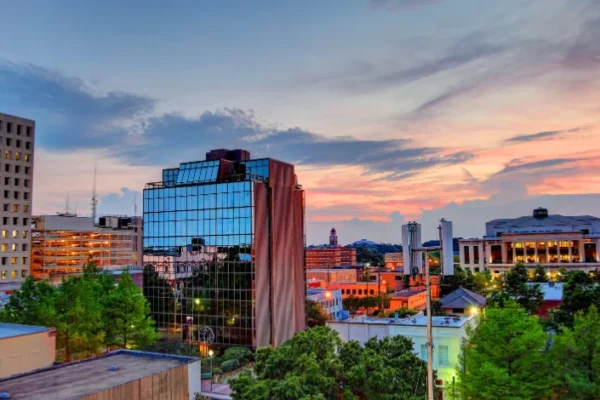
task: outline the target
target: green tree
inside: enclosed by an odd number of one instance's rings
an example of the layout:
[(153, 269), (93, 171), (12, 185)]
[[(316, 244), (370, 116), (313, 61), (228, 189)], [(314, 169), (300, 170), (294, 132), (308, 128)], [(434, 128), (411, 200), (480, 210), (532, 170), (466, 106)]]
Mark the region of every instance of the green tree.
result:
[(10, 296), (7, 304), (6, 304), (2, 314), (2, 319), (7, 322), (20, 324), (33, 325), (49, 325), (53, 319), (53, 297), (56, 289), (50, 285), (45, 281), (36, 282), (32, 276), (28, 276), (23, 283), (20, 289), (16, 291)]
[(445, 310), (442, 307), (442, 303), (441, 301), (436, 299), (432, 301), (431, 305), (432, 311), (432, 316), (445, 316), (446, 314)]
[(316, 325), (324, 326), (329, 318), (327, 314), (321, 305), (315, 301), (307, 300), (306, 302), (307, 324), (309, 327), (318, 326)]
[(561, 334), (557, 336), (552, 350), (552, 359), (554, 363), (554, 369), (559, 382), (558, 387), (560, 393), (566, 394), (568, 399), (577, 400), (592, 400), (600, 398), (600, 316), (596, 307), (592, 305), (586, 313), (579, 311), (575, 316), (573, 330), (567, 329)]
[(539, 285), (527, 285), (529, 276), (527, 268), (522, 264), (516, 264), (515, 267), (504, 275), (504, 286), (498, 291), (493, 293), (490, 297), (490, 304), (502, 307), (508, 301), (513, 300), (517, 302), (531, 314), (535, 314), (539, 308), (543, 300), (543, 293)]
[(534, 275), (532, 279), (532, 283), (533, 282), (541, 283), (548, 282), (548, 278), (546, 269), (541, 265), (537, 264), (534, 271)]
[(121, 275), (117, 286), (108, 296), (104, 305), (104, 318), (106, 335), (105, 340), (105, 344), (110, 347), (114, 346), (124, 348), (144, 348), (152, 344), (157, 340), (158, 336), (154, 328), (154, 323), (150, 316), (150, 306), (140, 290), (134, 283), (130, 275), (125, 270)]
[(560, 282), (567, 282), (569, 278), (570, 274), (570, 272), (566, 267), (562, 266), (558, 268), (560, 269), (559, 270), (557, 275), (558, 279), (556, 279)]
[(463, 347), (458, 387), (464, 398), (468, 399), (491, 400), (503, 399), (518, 400), (543, 399), (550, 394), (552, 383), (547, 355), (543, 352), (547, 346), (548, 336), (543, 330), (536, 316), (528, 316), (527, 311), (512, 301), (508, 301), (503, 308), (489, 308), (480, 318), (479, 325), (475, 330), (469, 329), (468, 344)]
[(351, 315), (354, 316), (358, 310), (362, 307), (362, 300), (354, 295), (351, 295), (346, 298), (342, 300), (344, 309), (348, 310)]
[(440, 286), (442, 297), (447, 295), (462, 287), (469, 290), (480, 293), (485, 289), (479, 286), (478, 282), (482, 282), (486, 279), (484, 274), (480, 278), (476, 279), (476, 275), (469, 269), (465, 269), (458, 265), (454, 269), (454, 275), (444, 276), (442, 283)]
[(568, 280), (563, 287), (563, 298), (559, 310), (555, 311), (553, 315), (556, 325), (564, 325), (572, 328), (575, 315), (581, 311), (586, 312), (591, 305), (595, 305), (598, 309), (600, 306), (600, 286), (587, 273), (577, 270), (568, 273)]
[(269, 347), (258, 349), (255, 356), (254, 375), (246, 372), (230, 383), (233, 393), (233, 399), (255, 400), (338, 399), (352, 400), (365, 399), (404, 399), (411, 400), (421, 399), (425, 396), (426, 368), (425, 363), (414, 354), (412, 341), (402, 336), (397, 336), (379, 341), (374, 338), (365, 343), (364, 347), (357, 342), (342, 343), (337, 333), (326, 327), (316, 327), (299, 333), (276, 350)]

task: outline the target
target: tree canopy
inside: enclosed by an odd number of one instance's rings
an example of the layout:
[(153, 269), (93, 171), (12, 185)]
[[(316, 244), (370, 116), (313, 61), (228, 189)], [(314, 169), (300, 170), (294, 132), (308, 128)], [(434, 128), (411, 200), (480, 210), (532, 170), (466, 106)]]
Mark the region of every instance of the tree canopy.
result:
[(413, 351), (413, 344), (411, 340), (401, 336), (389, 337), (380, 341), (374, 338), (365, 343), (364, 347), (354, 341), (343, 343), (336, 332), (326, 327), (318, 326), (297, 334), (277, 349), (269, 347), (258, 349), (255, 356), (254, 377), (249, 373), (244, 373), (231, 383), (233, 400), (258, 400), (336, 399), (353, 400), (363, 399), (410, 400), (422, 399), (426, 392), (426, 363), (419, 359)]
[(469, 332), (468, 345), (464, 346), (461, 362), (462, 366), (459, 375), (459, 388), (464, 398), (486, 400), (506, 399), (517, 400), (542, 399), (550, 394), (552, 383), (548, 359), (544, 353), (549, 337), (544, 331), (537, 317), (528, 315), (526, 310), (513, 301), (508, 300), (502, 308), (489, 308), (481, 317), (477, 328)]
[(99, 272), (95, 264), (91, 263), (84, 268), (83, 276), (65, 278), (56, 289), (44, 281), (36, 282), (31, 276), (27, 278), (19, 290), (12, 294), (4, 310), (0, 313), (0, 319), (6, 322), (56, 327), (57, 335), (56, 346), (60, 353), (64, 353), (64, 359), (70, 362), (75, 352), (84, 356), (93, 355), (108, 347), (143, 348), (155, 342), (157, 338), (153, 321), (149, 318), (150, 311), (149, 306), (141, 291), (134, 283), (130, 275), (124, 270), (116, 287), (113, 276)]
[(317, 326), (317, 325), (324, 326), (329, 317), (321, 305), (316, 302), (311, 300), (307, 300), (306, 303), (307, 325), (310, 327)]
[(504, 276), (504, 282), (502, 288), (495, 292), (490, 297), (490, 304), (502, 307), (506, 302), (515, 301), (531, 314), (535, 314), (538, 310), (543, 300), (543, 293), (539, 285), (527, 285), (529, 278), (529, 274), (526, 266), (522, 264), (516, 264), (514, 268), (507, 272)]

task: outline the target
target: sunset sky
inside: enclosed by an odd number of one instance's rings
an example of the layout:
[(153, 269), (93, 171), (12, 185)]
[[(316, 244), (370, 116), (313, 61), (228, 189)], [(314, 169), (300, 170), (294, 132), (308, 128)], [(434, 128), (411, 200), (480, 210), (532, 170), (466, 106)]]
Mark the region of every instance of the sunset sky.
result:
[(425, 239), (434, 238), (438, 218), (452, 219), (456, 236), (482, 236), (486, 220), (530, 214), (538, 205), (563, 215), (600, 214), (600, 1), (361, 0), (148, 1), (20, 1), (4, 3), (0, 28), (0, 111), (37, 120), (33, 213), (53, 213), (64, 209), (66, 192), (81, 215), (89, 214), (93, 164), (97, 162), (101, 213), (131, 214), (136, 195), (140, 214), (143, 184), (160, 180), (160, 169), (203, 158), (207, 150), (220, 147), (247, 148), (254, 157), (268, 156), (296, 164), (298, 177), (306, 190), (308, 243), (326, 242), (329, 229), (335, 225), (343, 244), (359, 239), (399, 243), (402, 221), (422, 220)]

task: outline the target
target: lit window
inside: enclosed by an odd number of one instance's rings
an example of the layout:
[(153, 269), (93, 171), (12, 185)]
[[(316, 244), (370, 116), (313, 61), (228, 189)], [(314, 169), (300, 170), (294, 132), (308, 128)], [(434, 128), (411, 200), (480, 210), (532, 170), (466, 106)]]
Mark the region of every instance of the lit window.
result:
[(23, 212), (28, 212), (29, 210), (29, 205), (23, 205)]
[(4, 269), (1, 274), (1, 279), (4, 280), (6, 279), (6, 272)]
[(442, 366), (444, 366), (449, 365), (448, 350), (448, 346), (439, 346), (438, 349), (438, 364)]
[(28, 162), (30, 161), (30, 154), (25, 154), (24, 156), (24, 160)]
[(16, 152), (15, 154), (15, 158), (16, 160), (20, 160), (21, 158), (21, 154), (20, 152)]
[(22, 231), (22, 238), (27, 238), (27, 231)]
[(17, 261), (17, 257), (11, 257), (11, 265), (16, 265)]
[(13, 212), (18, 212), (19, 210), (19, 205), (17, 204), (13, 204)]
[(12, 233), (12, 238), (17, 238), (17, 234), (19, 233), (15, 230), (13, 230)]
[(7, 238), (7, 232), (6, 230), (2, 230), (2, 238)]
[(16, 278), (16, 270), (11, 270), (11, 272), (10, 277), (12, 278)]
[(7, 250), (7, 245), (6, 243), (2, 243), (1, 246), (1, 250), (2, 252), (6, 252)]
[(21, 277), (24, 278), (27, 276), (27, 271), (28, 270), (24, 269), (22, 270), (21, 271)]
[(13, 252), (17, 250), (17, 246), (16, 243), (12, 243), (14, 244), (11, 244), (11, 251), (13, 251)]
[(27, 257), (21, 257), (21, 265), (27, 265)]
[(5, 159), (8, 159), (6, 160), (10, 159), (11, 155), (11, 152), (10, 151), (6, 151), (5, 154)]

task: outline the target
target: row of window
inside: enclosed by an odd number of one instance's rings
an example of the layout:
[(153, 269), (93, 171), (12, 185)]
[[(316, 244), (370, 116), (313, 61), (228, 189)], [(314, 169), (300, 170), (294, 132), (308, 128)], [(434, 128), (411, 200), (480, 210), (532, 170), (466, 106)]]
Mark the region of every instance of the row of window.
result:
[[(9, 199), (11, 198), (10, 193), (12, 191), (8, 190), (4, 190), (4, 197), (5, 199)], [(13, 191), (13, 198), (17, 200), (21, 199), (20, 198), (20, 192), (18, 191)], [(29, 192), (23, 192), (23, 200), (29, 200)]]
[[(15, 187), (16, 186), (20, 186), (22, 181), (23, 187), (29, 188), (30, 186), (30, 179), (13, 178), (12, 181)], [(4, 182), (5, 185), (11, 185), (11, 178), (9, 177), (5, 177)]]
[[(10, 173), (13, 165), (5, 163), (4, 166), (4, 171)], [(19, 165), (14, 165), (14, 173), (20, 173), (21, 171), (21, 166)], [(25, 175), (30, 173), (30, 167), (26, 166), (23, 166)]]
[[(438, 361), (438, 365), (443, 366), (449, 366), (448, 346), (437, 346), (436, 349), (437, 349)], [(421, 356), (422, 360), (427, 361), (428, 354), (428, 350), (427, 345), (421, 345)]]
[[(9, 238), (9, 232), (6, 230), (2, 230), (1, 233), (1, 238), (4, 239)], [(18, 238), (19, 234), (19, 231), (15, 230), (12, 230), (10, 237), (14, 238)], [(27, 238), (27, 235), (28, 231), (21, 231), (21, 236), (23, 239)]]
[[(2, 217), (2, 225), (5, 226), (12, 225), (17, 226), (21, 225), (19, 223), (19, 217), (13, 217), (12, 220), (12, 224), (9, 223), (11, 222), (10, 217)], [(22, 226), (29, 226), (30, 222), (29, 223), (29, 218), (22, 218)]]
[[(1, 262), (1, 265), (9, 265), (8, 263), (9, 261), (9, 257), (2, 257), (0, 258)], [(16, 265), (19, 258), (19, 257), (10, 257), (10, 265)], [(20, 257), (21, 264), (22, 265), (27, 265), (27, 262), (28, 258), (26, 257)]]
[[(21, 135), (24, 130), (25, 134), (27, 137), (31, 137), (32, 129), (32, 127), (26, 126), (25, 125), (25, 130), (21, 124), (16, 124), (16, 133), (17, 135)], [(6, 122), (6, 133), (13, 133), (14, 129), (14, 124), (11, 122)], [(0, 120), (0, 133), (3, 129), (4, 125), (4, 121)]]
[[(23, 142), (24, 141), (16, 139), (18, 140), (15, 140), (15, 145), (17, 148), (21, 148), (23, 146)], [(7, 146), (12, 146), (13, 144), (13, 139), (8, 137), (5, 139), (6, 145)], [(32, 143), (29, 141), (25, 141), (24, 146), (25, 149), (31, 149)]]
[(26, 205), (12, 204), (12, 208), (10, 203), (4, 203), (3, 206), (3, 211), (6, 212), (12, 211), (13, 212), (19, 212), (21, 208), (23, 213), (29, 212), (29, 205), (25, 204)]
[[(11, 270), (9, 275), (11, 279), (13, 279), (17, 277), (17, 271), (15, 270)], [(3, 280), (7, 279), (7, 271), (3, 270), (2, 272), (1, 270), (0, 278)], [(21, 278), (23, 278), (27, 277), (28, 273), (28, 270), (26, 269), (22, 269), (21, 272)]]
[[(353, 295), (363, 295), (363, 289), (341, 289), (342, 294)], [(369, 289), (371, 290), (364, 289), (364, 293), (365, 295), (370, 294), (368, 295), (373, 295), (375, 294), (375, 290), (373, 289)]]
[[(0, 246), (0, 251), (3, 252), (7, 252), (9, 247), (9, 244), (5, 243), (1, 243)], [(10, 251), (15, 252), (19, 251), (17, 247), (19, 247), (17, 243), (14, 243), (10, 244)], [(28, 251), (28, 244), (24, 243), (21, 244), (21, 249), (20, 251)]]
[[(24, 161), (29, 162), (31, 159), (31, 154), (27, 154), (27, 153), (24, 154), (20, 152), (15, 152), (14, 155), (14, 159), (18, 161), (22, 159), (23, 157)], [(12, 157), (13, 153), (11, 151), (7, 150), (6, 152), (5, 150), (5, 159), (8, 160), (12, 159)]]

